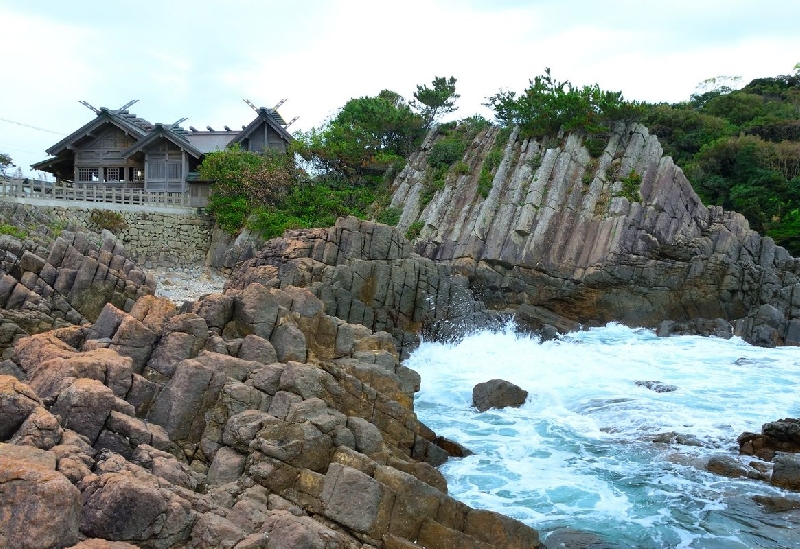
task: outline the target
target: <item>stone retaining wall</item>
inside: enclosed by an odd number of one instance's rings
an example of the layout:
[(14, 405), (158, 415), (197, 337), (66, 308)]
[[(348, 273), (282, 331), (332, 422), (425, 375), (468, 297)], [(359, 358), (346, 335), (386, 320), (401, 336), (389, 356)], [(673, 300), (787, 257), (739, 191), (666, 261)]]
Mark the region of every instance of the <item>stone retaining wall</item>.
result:
[[(184, 266), (204, 264), (211, 243), (213, 223), (211, 215), (175, 213), (126, 208), (117, 211), (125, 220), (127, 227), (117, 232), (116, 236), (121, 240), (130, 259), (146, 268)], [(45, 225), (55, 230), (87, 228), (93, 230), (100, 230), (89, 223), (92, 208), (40, 206), (28, 204), (2, 203), (0, 207), (4, 218), (13, 219), (17, 225), (24, 229), (28, 225)]]

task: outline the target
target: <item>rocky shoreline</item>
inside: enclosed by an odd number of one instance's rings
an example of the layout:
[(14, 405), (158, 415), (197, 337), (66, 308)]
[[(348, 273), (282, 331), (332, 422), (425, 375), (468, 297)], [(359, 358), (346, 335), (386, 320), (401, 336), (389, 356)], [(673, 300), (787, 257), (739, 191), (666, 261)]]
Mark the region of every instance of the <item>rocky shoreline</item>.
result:
[(173, 302), (178, 308), (187, 302), (193, 302), (205, 295), (222, 292), (228, 277), (216, 269), (204, 266), (187, 266), (185, 267), (145, 269), (146, 273), (151, 276), (156, 283), (155, 295), (166, 298)]
[[(181, 291), (212, 289), (192, 271), (142, 274), (150, 291), (129, 302), (106, 302), (92, 320), (18, 336), (7, 349), (0, 391), (0, 546), (27, 548), (275, 548), (540, 547), (538, 532), (515, 520), (491, 512), (472, 509), (448, 496), (445, 480), (436, 468), (459, 446), (442, 439), (416, 419), (412, 399), (420, 378), (402, 365), (392, 335), (326, 314), (326, 304), (307, 289), (292, 285), (279, 273), (265, 285), (242, 274), (225, 291), (186, 301), (180, 309), (169, 298), (154, 296), (156, 276), (170, 278)], [(57, 245), (69, 257), (79, 236)], [(82, 262), (102, 257), (87, 246)], [(375, 226), (357, 226), (361, 235)]]
[[(421, 336), (448, 338), (516, 316), (523, 328), (546, 336), (612, 320), (661, 328), (659, 334), (703, 333), (729, 337), (734, 332), (761, 346), (799, 344), (800, 261), (749, 229), (739, 214), (703, 207), (679, 170), (642, 126), (617, 127), (600, 159), (591, 159), (577, 135), (550, 150), (535, 142), (510, 140), (488, 197), (477, 197), (478, 169), (497, 137), (493, 129), (480, 135), (465, 161), (472, 169), (422, 203), (429, 141), (396, 179), (393, 205), (404, 209), (399, 229), (353, 218), (339, 219), (334, 227), (287, 232), (258, 249), (237, 240), (235, 253), (217, 253), (230, 277), (213, 270), (179, 267), (149, 271), (133, 263), (114, 234), (53, 229), (40, 223), (30, 238), (0, 237), (0, 546), (28, 548), (336, 548), (541, 547), (538, 532), (513, 519), (466, 506), (447, 495), (446, 482), (435, 466), (466, 451), (420, 424), (412, 407), (420, 376), (401, 364)], [(775, 460), (775, 466), (745, 469), (743, 475), (765, 480), (767, 471), (790, 488), (800, 464), (769, 428), (761, 435), (743, 434), (742, 451)], [(618, 194), (619, 175), (633, 170), (643, 176), (638, 203)], [(413, 222), (424, 226), (414, 244), (402, 235)], [(719, 475), (734, 471), (728, 459), (709, 464)]]

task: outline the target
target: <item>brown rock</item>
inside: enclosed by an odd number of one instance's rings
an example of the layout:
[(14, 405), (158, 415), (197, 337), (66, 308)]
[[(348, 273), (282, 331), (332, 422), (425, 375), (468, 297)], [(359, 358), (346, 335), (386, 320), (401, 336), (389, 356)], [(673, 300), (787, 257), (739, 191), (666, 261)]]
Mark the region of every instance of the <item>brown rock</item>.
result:
[(131, 315), (126, 315), (119, 327), (112, 338), (110, 348), (122, 355), (132, 358), (132, 368), (134, 373), (141, 374), (161, 334), (151, 330), (143, 323)]
[(245, 360), (259, 362), (263, 364), (271, 364), (278, 361), (276, 351), (272, 344), (267, 340), (253, 334), (249, 334), (243, 339), (238, 352), (238, 357)]
[(202, 351), (196, 358), (197, 362), (201, 363), (208, 368), (222, 373), (227, 377), (233, 378), (238, 381), (244, 381), (250, 374), (263, 366), (263, 363), (258, 362), (207, 351)]
[(400, 537), (412, 540), (418, 539), (420, 530), (426, 519), (436, 516), (441, 502), (446, 496), (440, 491), (427, 484), (420, 481), (415, 477), (391, 467), (379, 466), (375, 472), (374, 479), (386, 486), (395, 494), (395, 498), (391, 516), (389, 532)]
[(78, 539), (81, 510), (81, 495), (65, 476), (58, 472), (26, 460), (12, 459), (0, 454), (0, 547), (27, 549), (45, 549), (62, 547), (76, 543)]
[(306, 362), (308, 354), (308, 348), (305, 335), (297, 326), (287, 323), (276, 326), (270, 339), (271, 344), (274, 346), (277, 356), (279, 362), (287, 362), (291, 361)]
[(220, 485), (236, 481), (241, 475), (244, 469), (246, 456), (239, 453), (231, 448), (225, 447), (221, 447), (216, 453), (208, 473), (208, 483), (211, 485)]
[(152, 354), (147, 366), (162, 375), (168, 377), (172, 376), (178, 363), (185, 359), (196, 357), (202, 347), (205, 343), (207, 339), (200, 339), (190, 334), (179, 332), (172, 332), (162, 337)]
[(170, 438), (175, 441), (199, 441), (205, 426), (204, 414), (216, 401), (225, 382), (226, 375), (212, 370), (193, 359), (188, 359), (179, 363), (173, 376), (158, 396), (148, 416), (149, 420), (165, 428)]
[[(421, 527), (419, 535), (418, 543), (424, 547), (457, 547), (460, 549), (490, 549), (503, 546), (484, 542), (467, 535), (462, 532), (446, 527), (428, 518)], [(539, 545), (530, 545), (531, 548), (539, 547)]]
[(278, 420), (264, 425), (256, 437), (249, 445), (250, 450), (256, 450), (267, 456), (301, 469), (309, 469), (313, 471), (322, 472), (327, 468), (334, 450), (331, 437), (322, 433), (318, 428), (309, 422), (291, 423)]
[(383, 438), (379, 430), (376, 426), (362, 418), (352, 416), (347, 418), (347, 426), (352, 432), (354, 436), (355, 450), (367, 455), (383, 450)]
[(170, 300), (166, 298), (149, 295), (145, 295), (137, 300), (129, 314), (140, 321), (143, 325), (156, 334), (160, 334), (165, 325), (177, 312), (175, 304)]
[(540, 546), (539, 536), (537, 531), (516, 520), (491, 511), (477, 510), (472, 509), (467, 515), (464, 533), (477, 539), (490, 544), (508, 549), (523, 549), (536, 548)]
[(43, 362), (32, 368), (28, 374), (31, 386), (45, 399), (55, 396), (67, 385), (76, 379), (84, 378), (97, 380), (106, 384), (116, 396), (123, 397), (127, 394), (131, 386), (132, 360), (112, 350), (103, 348), (99, 348), (84, 352), (75, 352), (69, 357), (59, 356)]
[(252, 333), (266, 339), (270, 339), (278, 317), (278, 302), (267, 288), (257, 283), (253, 283), (236, 295), (232, 322), (235, 326), (234, 331), (243, 337)]
[(56, 418), (49, 412), (42, 407), (37, 407), (27, 418), (21, 426), (11, 440), (12, 444), (33, 446), (45, 450), (49, 450), (61, 442), (63, 431)]
[(235, 297), (233, 294), (211, 294), (204, 297), (193, 305), (193, 312), (205, 320), (209, 328), (214, 328), (221, 331), (232, 319), (234, 309)]
[(42, 363), (54, 358), (68, 358), (72, 356), (76, 353), (76, 349), (60, 339), (52, 332), (49, 332), (25, 337), (19, 340), (15, 346), (13, 359), (22, 369), (26, 374)]
[[(118, 408), (123, 404), (127, 404), (115, 397), (110, 389), (97, 380), (89, 379), (78, 379), (63, 391), (59, 395), (51, 410), (53, 414), (59, 416), (61, 424), (64, 428), (72, 429), (78, 433), (85, 436), (91, 441), (95, 441), (100, 433), (111, 411)], [(130, 412), (134, 412), (131, 406)]]
[(770, 482), (774, 486), (794, 491), (800, 491), (800, 456), (795, 454), (783, 453), (776, 453), (774, 460), (774, 466)]
[(706, 470), (716, 474), (732, 478), (742, 477), (766, 480), (766, 475), (759, 471), (742, 463), (733, 456), (723, 455), (711, 456), (706, 465)]
[(125, 542), (103, 540), (94, 538), (82, 541), (75, 545), (68, 548), (69, 549), (139, 549), (135, 546)]
[[(388, 530), (394, 496), (384, 485), (360, 471), (335, 463), (331, 463), (326, 474), (321, 499), (324, 507), (323, 515), (357, 532), (367, 534), (374, 538), (378, 538)], [(352, 505), (357, 501), (359, 505)]]
[(228, 519), (212, 513), (205, 513), (196, 521), (192, 530), (192, 547), (199, 549), (216, 549), (224, 547), (233, 547), (241, 540), (245, 537), (245, 532), (239, 527)]
[(81, 523), (81, 531), (90, 536), (112, 540), (131, 541), (142, 541), (154, 537), (164, 519), (168, 509), (167, 503), (161, 495), (156, 483), (139, 480), (129, 475), (118, 473), (106, 473), (90, 480), (83, 489), (84, 506)]
[(360, 546), (353, 542), (351, 538), (305, 516), (295, 516), (288, 512), (279, 510), (270, 512), (261, 529), (268, 536), (269, 543), (265, 546), (269, 549), (321, 549), (330, 547), (340, 549), (355, 549)]
[(0, 416), (2, 420), (0, 424), (0, 441), (8, 440), (23, 424), (30, 414), (41, 406), (41, 401), (31, 387), (19, 381), (14, 377), (0, 374)]

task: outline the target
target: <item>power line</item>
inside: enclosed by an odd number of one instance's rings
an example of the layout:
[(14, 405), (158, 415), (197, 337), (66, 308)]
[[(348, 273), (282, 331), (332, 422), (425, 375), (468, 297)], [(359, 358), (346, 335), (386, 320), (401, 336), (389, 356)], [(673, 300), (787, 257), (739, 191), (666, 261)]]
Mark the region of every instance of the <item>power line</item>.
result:
[(7, 119), (0, 117), (0, 121), (6, 122), (12, 124), (29, 128), (44, 132), (50, 133), (63, 136), (67, 134), (38, 127), (23, 123)]

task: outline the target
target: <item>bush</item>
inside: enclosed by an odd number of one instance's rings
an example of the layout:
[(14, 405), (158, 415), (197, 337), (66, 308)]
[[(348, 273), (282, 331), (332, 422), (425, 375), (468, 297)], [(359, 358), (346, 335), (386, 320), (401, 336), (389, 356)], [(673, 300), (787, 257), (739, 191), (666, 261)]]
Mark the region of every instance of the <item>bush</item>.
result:
[(212, 212), (218, 225), (229, 234), (234, 235), (238, 233), (245, 224), (246, 219), (250, 213), (250, 206), (246, 197), (242, 195), (230, 196), (212, 194), (209, 198), (207, 209)]
[(640, 191), (642, 179), (641, 175), (632, 169), (627, 176), (621, 180), (622, 188), (619, 194), (627, 198), (631, 203), (640, 201), (641, 199)]
[(27, 237), (26, 231), (16, 226), (7, 224), (0, 224), (0, 235), (8, 235), (14, 237), (18, 239), (23, 239)]
[(447, 136), (439, 140), (432, 146), (428, 156), (428, 164), (433, 167), (448, 166), (457, 161), (462, 159), (466, 150), (466, 143), (457, 135)]
[(111, 210), (95, 209), (90, 212), (89, 223), (91, 226), (99, 231), (104, 229), (116, 234), (123, 229), (127, 227), (124, 217), (119, 213)]
[(600, 156), (603, 152), (607, 143), (607, 138), (605, 138), (600, 136), (588, 135), (584, 141), (584, 145), (592, 158), (596, 158)]
[(529, 87), (519, 96), (513, 91), (501, 91), (488, 99), (486, 105), (494, 110), (496, 118), (506, 127), (519, 126), (522, 136), (538, 138), (564, 131), (582, 130), (591, 133), (600, 133), (608, 131), (608, 123), (618, 120), (636, 120), (640, 115), (642, 106), (624, 100), (621, 93), (601, 90), (598, 85), (578, 87), (568, 81), (560, 82), (554, 79), (547, 67), (545, 74), (537, 76), (529, 82)]
[(477, 189), (478, 194), (484, 198), (487, 198), (490, 192), (493, 185), (493, 178), (492, 174), (488, 171), (484, 169), (480, 174)]
[(387, 207), (380, 212), (376, 217), (377, 222), (392, 226), (396, 226), (400, 219), (402, 212), (401, 208), (391, 207)]
[(279, 203), (274, 206), (256, 208), (247, 219), (247, 228), (267, 239), (279, 236), (286, 230), (291, 229), (333, 226), (338, 217), (352, 215), (363, 219), (368, 217), (367, 212), (376, 199), (375, 190), (369, 187), (356, 187), (340, 186), (333, 182), (306, 182), (297, 186)]
[(529, 167), (530, 167), (532, 172), (534, 173), (541, 167), (543, 160), (541, 153), (536, 153), (529, 158), (527, 162)]
[(457, 161), (453, 166), (453, 173), (458, 176), (459, 175), (466, 175), (470, 173), (470, 169), (469, 165), (465, 162), (461, 161)]
[(420, 234), (422, 229), (425, 225), (423, 221), (416, 221), (410, 225), (405, 235), (408, 240), (411, 241), (415, 240)]
[(256, 208), (254, 213), (247, 219), (247, 227), (252, 231), (258, 234), (265, 239), (269, 239), (281, 236), (286, 230), (300, 228), (304, 226), (303, 221), (290, 215), (284, 211), (276, 211), (266, 207)]

